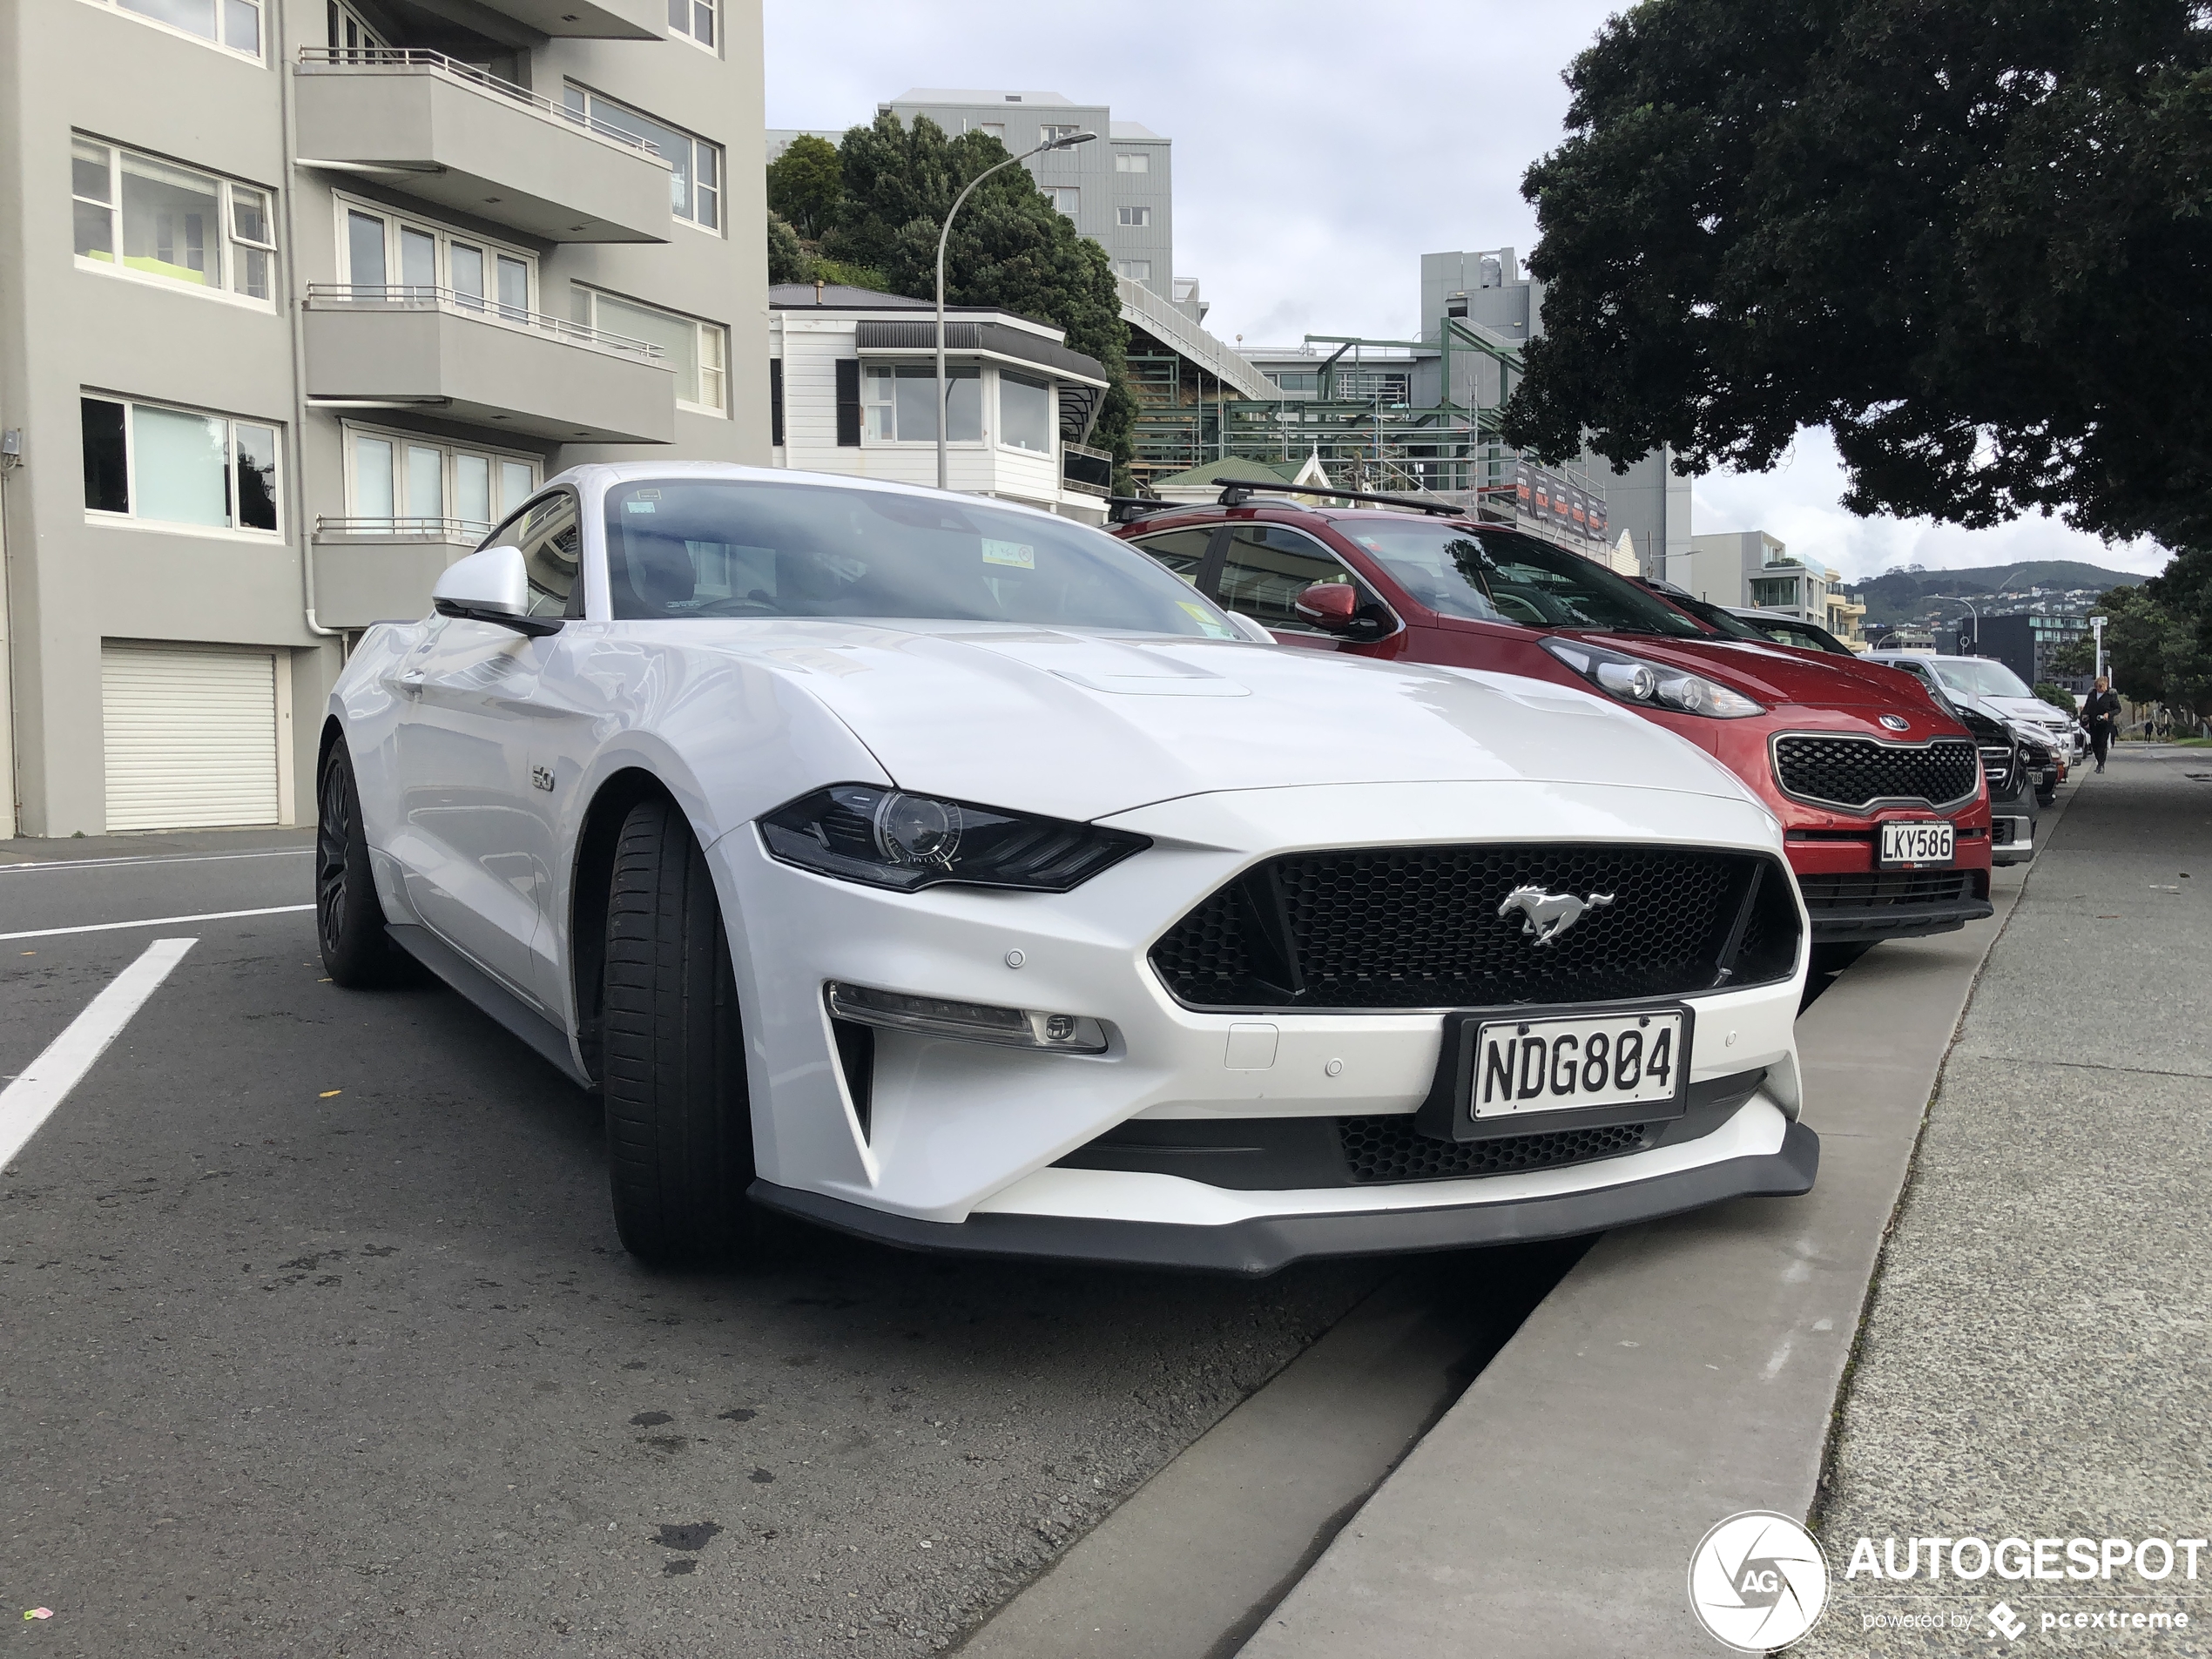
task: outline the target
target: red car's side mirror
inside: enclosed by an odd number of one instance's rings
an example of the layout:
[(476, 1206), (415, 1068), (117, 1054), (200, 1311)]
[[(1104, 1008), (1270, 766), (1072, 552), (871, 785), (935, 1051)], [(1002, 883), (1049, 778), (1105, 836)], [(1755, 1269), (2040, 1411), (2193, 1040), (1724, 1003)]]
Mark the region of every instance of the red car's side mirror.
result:
[(1342, 633), (1351, 631), (1354, 623), (1358, 600), (1352, 586), (1343, 583), (1319, 583), (1306, 587), (1294, 601), (1294, 610), (1300, 618), (1325, 632)]

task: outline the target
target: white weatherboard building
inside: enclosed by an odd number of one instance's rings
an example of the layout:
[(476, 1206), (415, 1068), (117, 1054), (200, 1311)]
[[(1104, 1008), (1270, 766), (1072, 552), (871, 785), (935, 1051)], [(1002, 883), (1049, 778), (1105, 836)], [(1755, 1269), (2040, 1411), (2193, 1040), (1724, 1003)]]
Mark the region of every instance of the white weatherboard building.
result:
[[(851, 287), (793, 284), (770, 288), (770, 377), (772, 456), (775, 465), (927, 486), (937, 483), (935, 325), (933, 302)], [(947, 307), (948, 483), (952, 489), (1022, 502), (1093, 524), (1104, 523), (1111, 455), (1085, 445), (1108, 388), (1103, 366), (1066, 346), (1063, 331), (995, 307)]]

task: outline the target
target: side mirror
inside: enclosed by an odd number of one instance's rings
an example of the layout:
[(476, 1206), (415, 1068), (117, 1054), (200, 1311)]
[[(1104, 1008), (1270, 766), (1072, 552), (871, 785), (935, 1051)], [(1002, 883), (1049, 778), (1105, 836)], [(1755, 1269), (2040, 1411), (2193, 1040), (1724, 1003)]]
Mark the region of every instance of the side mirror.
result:
[(1358, 598), (1350, 584), (1340, 583), (1322, 583), (1307, 586), (1294, 601), (1294, 610), (1303, 620), (1325, 631), (1336, 634), (1352, 633)]
[(527, 570), (523, 553), (513, 545), (497, 545), (469, 556), (447, 569), (434, 585), (432, 598), (435, 610), (441, 616), (479, 621), (508, 628), (530, 637), (548, 636), (561, 631), (562, 618), (529, 617)]

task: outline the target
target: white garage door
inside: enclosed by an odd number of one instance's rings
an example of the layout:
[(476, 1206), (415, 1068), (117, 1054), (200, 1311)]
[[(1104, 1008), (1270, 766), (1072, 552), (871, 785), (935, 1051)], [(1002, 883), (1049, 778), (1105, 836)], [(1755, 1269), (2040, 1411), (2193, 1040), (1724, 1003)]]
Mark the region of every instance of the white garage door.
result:
[(279, 723), (275, 658), (272, 653), (105, 644), (102, 655), (105, 764), (106, 827), (111, 831), (271, 824), (280, 821)]

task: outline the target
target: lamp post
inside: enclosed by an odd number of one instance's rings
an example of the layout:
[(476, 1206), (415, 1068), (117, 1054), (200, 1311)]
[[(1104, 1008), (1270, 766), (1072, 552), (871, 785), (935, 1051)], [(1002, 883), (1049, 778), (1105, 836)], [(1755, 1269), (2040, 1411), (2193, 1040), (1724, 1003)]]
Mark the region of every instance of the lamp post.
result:
[(986, 169), (962, 188), (948, 212), (940, 236), (935, 271), (937, 433), (936, 436), (937, 485), (941, 489), (948, 488), (947, 434), (948, 410), (948, 388), (946, 367), (944, 273), (947, 245), (953, 220), (971, 192), (992, 173), (1043, 152), (1066, 149), (1096, 139), (1096, 133), (1083, 132), (1049, 140)]
[(1973, 651), (1961, 652), (1966, 655), (1979, 655), (1979, 612), (1972, 603), (1960, 597), (1953, 597), (1952, 602), (1960, 604), (1967, 609), (1974, 622), (1973, 631)]
[(2092, 617), (2090, 621), (2094, 637), (2094, 675), (2093, 680), (2103, 678), (2105, 675), (2104, 658), (2102, 645), (2102, 636), (2107, 618), (2099, 615)]

